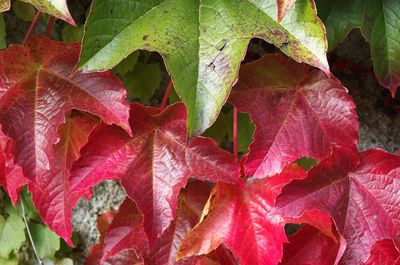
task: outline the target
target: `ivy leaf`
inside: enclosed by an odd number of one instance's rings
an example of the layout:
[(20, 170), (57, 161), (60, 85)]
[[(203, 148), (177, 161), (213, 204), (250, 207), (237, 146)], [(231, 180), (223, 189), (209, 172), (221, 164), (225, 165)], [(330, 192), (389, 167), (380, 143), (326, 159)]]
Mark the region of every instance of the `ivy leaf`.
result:
[[(86, 257), (84, 265), (88, 265), (100, 264), (104, 253), (104, 240), (106, 236), (106, 233), (113, 221), (116, 215), (116, 212), (107, 212), (98, 217), (97, 222), (97, 226), (100, 233), (100, 242), (90, 248), (90, 254)], [(136, 252), (132, 249), (126, 249), (111, 257), (102, 263), (102, 265), (124, 265), (128, 264), (137, 265), (144, 265), (141, 258), (137, 257)]]
[(394, 98), (397, 89), (400, 85), (400, 64), (398, 61), (400, 54), (400, 45), (398, 38), (400, 31), (400, 2), (393, 0), (386, 1), (364, 0), (347, 1), (345, 0), (317, 0), (318, 13), (323, 20), (327, 29), (327, 36), (329, 44), (329, 49), (332, 50), (342, 41), (350, 30), (354, 28), (361, 28), (362, 33), (370, 44), (374, 70), (379, 82), (390, 90)]
[(229, 101), (237, 107), (239, 112), (248, 112), (256, 127), (254, 141), (250, 146), (250, 151), (245, 161), (245, 175), (261, 178), (279, 173), (287, 163), (291, 163), (302, 157), (308, 157), (320, 160), (330, 154), (332, 145), (347, 146), (354, 146), (358, 140), (358, 123), (354, 103), (346, 90), (335, 77), (328, 78), (323, 72), (314, 71), (308, 66), (301, 64), (297, 64), (290, 59), (279, 55), (267, 55), (260, 60), (244, 65), (240, 73), (239, 82), (232, 91)]
[(103, 262), (123, 251), (129, 249), (134, 249), (138, 253), (143, 252), (147, 252), (148, 248), (148, 244), (143, 227), (143, 217), (134, 202), (127, 198), (121, 205), (118, 213), (116, 214), (107, 230), (104, 238), (103, 251), (101, 262)]
[(206, 254), (217, 248), (220, 244), (224, 243), (240, 261), (241, 265), (269, 265), (276, 264), (282, 259), (282, 245), (286, 240), (285, 232), (283, 226), (284, 221), (279, 216), (271, 214), (275, 202), (275, 198), (280, 192), (281, 188), (293, 179), (300, 179), (305, 177), (305, 171), (297, 166), (288, 166), (282, 174), (265, 179), (252, 182), (243, 187), (221, 183), (217, 184), (212, 193), (210, 201), (203, 214), (203, 219), (185, 238), (181, 244), (178, 259), (189, 256)]
[(11, 251), (19, 249), (25, 240), (25, 227), (21, 217), (16, 215), (11, 215), (6, 219), (0, 215), (0, 257), (7, 258), (11, 252)]
[(284, 244), (283, 249), (283, 258), (280, 265), (307, 265), (311, 264), (326, 265), (330, 265), (335, 264), (336, 258), (338, 254), (340, 246), (340, 242), (335, 238), (333, 238), (312, 226), (306, 224), (298, 231), (293, 235), (288, 238), (289, 242)]
[(72, 17), (69, 12), (66, 0), (59, 0), (55, 1), (49, 0), (20, 0), (29, 3), (33, 5), (39, 10), (52, 16), (56, 17), (65, 21), (75, 26), (76, 25)]
[(128, 123), (129, 109), (125, 101), (126, 92), (120, 81), (109, 72), (87, 74), (77, 73), (70, 75), (79, 57), (80, 45), (76, 44), (57, 42), (37, 35), (32, 38), (26, 47), (18, 45), (12, 45), (5, 50), (0, 51), (0, 120), (4, 133), (12, 138), (15, 142), (15, 153), (16, 163), (22, 167), (26, 178), (35, 183), (42, 183), (41, 178), (49, 172), (54, 157), (53, 146), (59, 139), (57, 132), (58, 126), (64, 122), (66, 113), (72, 109), (78, 109), (100, 116), (107, 123), (113, 123), (121, 126), (130, 133), (130, 127)]
[(53, 258), (55, 253), (60, 247), (60, 238), (54, 233), (46, 226), (42, 224), (32, 224), (29, 226), (32, 236), (33, 240), (39, 256), (41, 258), (50, 257), (48, 258)]
[(386, 264), (396, 265), (400, 264), (400, 253), (399, 251), (392, 240), (384, 239), (386, 240), (377, 241), (372, 247), (370, 256), (366, 263), (362, 264), (365, 265)]
[(29, 188), (32, 194), (33, 201), (42, 219), (52, 230), (63, 238), (71, 247), (73, 244), (71, 240), (72, 232), (71, 220), (72, 218), (72, 210), (76, 202), (71, 199), (68, 193), (70, 176), (70, 172), (72, 165), (80, 156), (79, 152), (83, 146), (87, 143), (89, 135), (99, 122), (96, 118), (75, 112), (74, 112), (67, 117), (66, 123), (59, 127), (59, 133), (61, 139), (54, 148), (54, 159), (51, 164), (51, 170), (47, 173), (41, 176), (39, 183), (30, 183)]
[(307, 178), (300, 181), (296, 180), (284, 187), (281, 195), (277, 198), (276, 211), (284, 216), (296, 217), (301, 215), (304, 210), (317, 209), (329, 213), (335, 221), (339, 232), (343, 235), (348, 245), (341, 260), (343, 264), (355, 265), (366, 261), (369, 257), (371, 248), (377, 241), (385, 239), (392, 239), (397, 242), (400, 232), (400, 225), (399, 221), (400, 211), (398, 204), (400, 189), (400, 180), (399, 176), (400, 160), (398, 156), (376, 149), (371, 149), (357, 154), (346, 148), (336, 148), (331, 156), (327, 157), (309, 171)]
[(215, 142), (211, 138), (198, 137), (188, 141), (187, 137), (186, 114), (186, 107), (182, 104), (170, 105), (162, 112), (157, 108), (143, 106), (134, 102), (131, 106), (131, 123), (133, 136), (129, 137), (123, 130), (115, 126), (100, 126), (93, 132), (87, 145), (81, 152), (82, 156), (73, 167), (70, 191), (78, 197), (86, 193), (89, 188), (104, 179), (120, 179), (122, 185), (131, 199), (135, 201), (139, 209), (144, 214), (144, 226), (151, 245), (168, 226), (175, 217), (179, 191), (186, 183), (189, 177), (216, 182), (221, 181), (236, 183), (240, 181), (240, 168), (233, 155), (218, 148)]
[(11, 1), (9, 0), (0, 0), (0, 12), (4, 12), (10, 9), (11, 3)]
[(277, 0), (278, 14), (278, 21), (282, 21), (283, 17), (285, 17), (290, 8), (295, 4), (296, 0)]
[(0, 126), (0, 186), (3, 187), (9, 196), (13, 205), (15, 206), (19, 200), (20, 192), (22, 188), (27, 182), (20, 167), (14, 163), (14, 146), (13, 141), (2, 132)]
[[(320, 68), (328, 73), (329, 67), (326, 58), (326, 42), (323, 25), (318, 19), (314, 5), (308, 0), (299, 0), (289, 11), (280, 24), (277, 20), (277, 9), (276, 2), (263, 2), (252, 0), (207, 0), (203, 1), (191, 0), (154, 0), (141, 4), (131, 4), (125, 1), (114, 0), (110, 1), (94, 1), (85, 28), (85, 34), (79, 68), (85, 71), (94, 71), (110, 69), (135, 50), (142, 49), (159, 52), (163, 56), (167, 69), (171, 73), (175, 88), (188, 109), (189, 135), (198, 135), (205, 131), (215, 120), (230, 91), (231, 86), (235, 83), (240, 62), (244, 57), (250, 38), (259, 37), (279, 47), (284, 53), (298, 61), (304, 62)], [(111, 20), (114, 27), (108, 26)]]

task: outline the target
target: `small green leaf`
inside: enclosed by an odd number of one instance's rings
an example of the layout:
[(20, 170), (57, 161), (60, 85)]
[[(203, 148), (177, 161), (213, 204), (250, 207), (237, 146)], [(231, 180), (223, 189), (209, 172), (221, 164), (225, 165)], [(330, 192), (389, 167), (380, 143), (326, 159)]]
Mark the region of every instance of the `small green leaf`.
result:
[(34, 17), (36, 12), (35, 8), (31, 5), (27, 3), (19, 1), (15, 1), (12, 6), (12, 9), (16, 16), (26, 22), (28, 22), (32, 21)]
[[(21, 192), (21, 199), (24, 203), (25, 215), (28, 220), (41, 221), (41, 219), (36, 209), (33, 204), (31, 197), (31, 194), (27, 192), (27, 188), (24, 188)], [(6, 212), (10, 215), (15, 215), (19, 216), (22, 211), (21, 207), (21, 203), (18, 204), (16, 209), (12, 204), (11, 201), (7, 196), (5, 205), (6, 207)]]
[(3, 265), (19, 265), (19, 261), (14, 257), (12, 258), (6, 259), (0, 258), (0, 264)]
[(65, 42), (80, 42), (82, 38), (83, 34), (83, 27), (81, 26), (77, 26), (75, 27), (70, 25), (66, 25), (63, 29), (62, 34), (62, 40)]
[(315, 159), (306, 157), (304, 157), (295, 161), (295, 163), (304, 169), (307, 170), (311, 169), (313, 166), (317, 165), (317, 161)]
[(6, 34), (6, 29), (4, 20), (2, 15), (0, 12), (0, 49), (4, 49), (6, 46), (6, 38), (5, 40)]
[(24, 231), (25, 227), (21, 217), (16, 215), (11, 215), (6, 219), (0, 215), (0, 257), (7, 258), (11, 252), (11, 251), (19, 249), (25, 240), (25, 233)]
[(42, 258), (48, 257), (49, 258), (53, 258), (55, 253), (60, 247), (60, 240), (59, 236), (54, 233), (46, 226), (42, 224), (31, 224), (30, 227), (30, 232), (31, 230), (33, 240), (39, 256)]
[[(145, 3), (132, 5), (130, 1), (120, 0), (94, 1), (85, 28), (85, 33), (79, 67), (82, 71), (94, 71), (111, 69), (132, 52), (141, 49), (159, 52), (163, 57), (167, 69), (171, 74), (175, 88), (188, 109), (188, 126), (190, 135), (198, 135), (205, 131), (216, 119), (236, 79), (240, 63), (245, 54), (249, 41), (255, 37), (261, 38), (279, 47), (284, 53), (298, 61), (308, 63), (329, 73), (329, 68), (326, 57), (326, 42), (324, 28), (317, 16), (314, 4), (309, 0), (298, 0), (288, 12), (282, 21), (278, 22), (277, 5), (276, 1), (238, 0), (150, 0)], [(109, 27), (110, 22), (113, 26)]]
[(137, 51), (131, 54), (120, 62), (117, 66), (113, 68), (113, 72), (120, 76), (121, 77), (125, 76), (129, 71), (133, 70), (134, 67), (138, 60), (140, 53), (141, 52)]
[(135, 66), (133, 70), (129, 72), (124, 76), (122, 80), (127, 90), (128, 94), (128, 101), (131, 101), (138, 97), (143, 102), (148, 102), (153, 95), (156, 90), (160, 87), (161, 77), (161, 71), (159, 63), (148, 63), (146, 64), (138, 62)]
[(345, 0), (317, 0), (318, 13), (325, 23), (327, 31), (327, 36), (329, 43), (329, 50), (334, 49), (344, 38), (351, 29), (356, 28), (360, 28), (371, 47), (371, 54), (375, 74), (381, 84), (389, 89), (394, 97), (398, 86), (400, 86), (400, 43), (399, 39), (400, 33), (400, 1), (396, 0), (387, 0), (383, 1), (371, 0), (355, 0), (351, 1)]

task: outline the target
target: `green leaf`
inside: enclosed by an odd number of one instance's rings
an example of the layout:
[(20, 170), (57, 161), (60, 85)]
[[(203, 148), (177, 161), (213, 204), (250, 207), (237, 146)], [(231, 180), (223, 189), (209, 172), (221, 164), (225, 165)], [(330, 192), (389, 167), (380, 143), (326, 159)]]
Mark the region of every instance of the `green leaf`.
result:
[(15, 1), (12, 6), (12, 9), (16, 16), (26, 22), (28, 22), (32, 21), (34, 17), (36, 12), (35, 8), (31, 5), (30, 4), (19, 1)]
[(75, 23), (69, 12), (66, 0), (55, 0), (57, 1), (51, 0), (21, 0), (21, 1), (32, 4), (34, 6), (39, 10), (52, 16), (56, 17), (65, 21), (73, 25), (75, 25)]
[(12, 258), (6, 259), (0, 258), (0, 264), (3, 265), (19, 265), (19, 261), (14, 257)]
[(0, 14), (0, 49), (4, 49), (6, 46), (6, 38), (5, 40), (6, 34), (6, 29), (4, 20), (2, 14)]
[(132, 101), (136, 98), (142, 99), (142, 102), (148, 102), (153, 95), (155, 91), (160, 87), (161, 77), (161, 71), (159, 63), (148, 63), (146, 64), (138, 62), (132, 71), (126, 74), (122, 80), (127, 90), (128, 94), (128, 101)]
[(295, 163), (304, 169), (307, 170), (311, 169), (313, 166), (317, 165), (317, 161), (315, 159), (306, 157), (304, 157), (295, 161)]
[(25, 227), (21, 217), (16, 215), (11, 215), (6, 219), (0, 215), (0, 257), (7, 258), (11, 252), (11, 251), (19, 249), (25, 240), (25, 233), (24, 231)]
[[(32, 194), (28, 193), (27, 188), (24, 188), (21, 192), (21, 199), (24, 203), (25, 215), (27, 219), (28, 220), (41, 221), (41, 219), (32, 201), (31, 195)], [(21, 207), (21, 203), (18, 204), (16, 208), (12, 205), (11, 200), (7, 197), (5, 202), (6, 212), (10, 215), (14, 215), (19, 216), (22, 211)]]
[[(210, 137), (214, 138), (220, 145), (226, 140), (233, 142), (233, 115), (232, 111), (228, 111), (230, 112), (220, 114), (217, 120), (210, 128), (205, 131), (204, 135)], [(241, 153), (247, 153), (249, 145), (253, 140), (253, 134), (255, 128), (248, 114), (244, 113), (238, 113), (238, 151)]]
[(62, 35), (62, 40), (65, 42), (80, 42), (82, 38), (83, 34), (83, 27), (81, 26), (75, 26), (67, 25), (63, 28)]
[(60, 247), (60, 240), (59, 236), (54, 233), (46, 226), (42, 224), (31, 224), (30, 229), (34, 243), (38, 253), (38, 255), (42, 258), (48, 257), (49, 258), (53, 258), (55, 253)]
[(400, 11), (400, 1), (396, 0), (356, 0), (352, 1), (342, 0), (317, 0), (318, 13), (326, 26), (329, 45), (329, 50), (333, 50), (344, 38), (351, 29), (356, 28), (360, 28), (371, 47), (371, 55), (375, 73), (380, 83), (389, 89), (394, 97), (398, 86), (400, 86)]
[(133, 69), (137, 62), (139, 57), (140, 53), (141, 52), (138, 51), (134, 52), (124, 59), (115, 67), (114, 66), (113, 72), (120, 76), (121, 77), (125, 76), (129, 71), (133, 70)]
[[(323, 25), (318, 18), (312, 1), (300, 0), (290, 9), (281, 23), (277, 23), (277, 10), (276, 1), (243, 0), (153, 0), (132, 3), (124, 0), (111, 0), (109, 1), (94, 1), (85, 28), (85, 33), (79, 67), (84, 71), (94, 71), (110, 69), (135, 50), (142, 49), (159, 52), (163, 56), (167, 69), (171, 73), (175, 88), (187, 107), (189, 132), (192, 135), (201, 133), (215, 121), (236, 79), (240, 64), (251, 38), (259, 37), (279, 47), (284, 53), (298, 61), (309, 63), (329, 73), (329, 68), (326, 58), (326, 42)], [(111, 22), (114, 27), (109, 27)]]

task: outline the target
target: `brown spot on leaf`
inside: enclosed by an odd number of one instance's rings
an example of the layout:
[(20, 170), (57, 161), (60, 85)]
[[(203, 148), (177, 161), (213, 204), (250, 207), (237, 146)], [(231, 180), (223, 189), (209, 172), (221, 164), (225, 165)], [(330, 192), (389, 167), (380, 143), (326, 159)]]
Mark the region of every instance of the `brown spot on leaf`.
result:
[(144, 42), (145, 41), (148, 39), (148, 35), (144, 35), (143, 38)]
[(272, 28), (271, 32), (274, 36), (278, 38), (279, 42), (282, 44), (284, 44), (288, 42), (288, 35), (284, 32), (281, 30), (277, 28), (273, 29)]

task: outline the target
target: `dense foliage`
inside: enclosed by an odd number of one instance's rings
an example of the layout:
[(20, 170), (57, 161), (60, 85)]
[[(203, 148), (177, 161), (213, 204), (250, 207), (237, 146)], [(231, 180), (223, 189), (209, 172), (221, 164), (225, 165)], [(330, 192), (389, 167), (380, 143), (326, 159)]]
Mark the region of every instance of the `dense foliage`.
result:
[[(358, 119), (352, 97), (330, 70), (327, 53), (335, 48), (352, 28), (359, 27), (370, 45), (374, 71), (379, 82), (395, 97), (400, 81), (400, 2), (395, 0), (322, 1), (315, 0), (93, 0), (84, 28), (65, 26), (61, 42), (50, 38), (55, 17), (76, 26), (65, 1), (23, 0), (25, 9), (17, 8), (22, 3), (0, 0), (0, 11), (6, 11), (15, 4), (15, 13), (32, 22), (23, 43), (6, 45), (4, 20), (0, 14), (0, 184), (7, 194), (5, 216), (0, 216), (0, 264), (19, 264), (13, 252), (26, 240), (25, 227), (39, 261), (54, 254), (60, 247), (58, 236), (73, 248), (72, 212), (81, 198), (90, 199), (93, 187), (104, 180), (118, 180), (127, 194), (118, 212), (106, 212), (98, 218), (99, 242), (90, 249), (85, 264), (200, 265), (263, 265), (288, 264), (400, 265), (400, 157), (380, 149), (358, 150)], [(257, 60), (243, 62), (250, 40), (257, 37), (277, 47)], [(170, 77), (169, 83), (156, 102), (152, 101), (162, 79), (160, 66), (152, 61), (150, 51), (160, 54)], [(47, 35), (31, 34), (42, 12), (49, 14)], [(38, 11), (29, 15), (27, 3), (32, 4)], [(65, 258), (56, 264), (71, 264)], [(297, 224), (289, 234), (289, 224)]]

